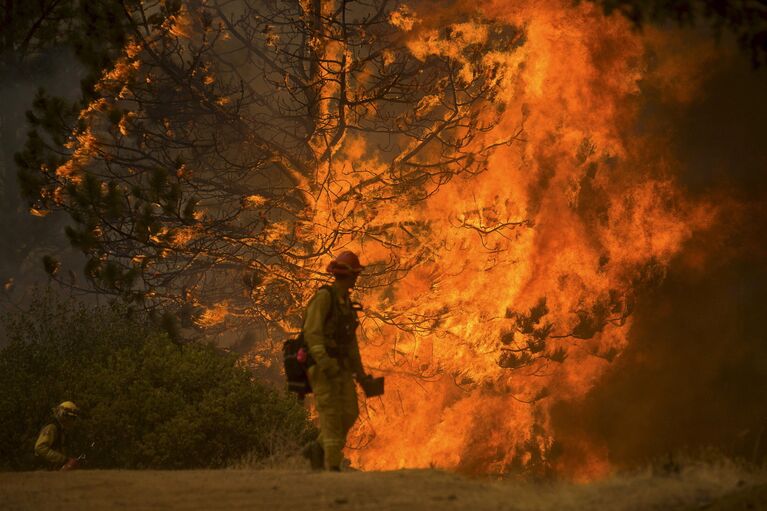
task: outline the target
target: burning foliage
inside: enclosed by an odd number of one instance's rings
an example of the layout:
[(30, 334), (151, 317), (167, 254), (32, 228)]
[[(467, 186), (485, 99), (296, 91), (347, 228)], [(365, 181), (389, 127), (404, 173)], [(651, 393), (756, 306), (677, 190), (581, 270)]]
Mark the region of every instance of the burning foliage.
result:
[[(105, 70), (94, 91), (96, 97), (74, 117), (62, 149), (44, 138), (49, 116), (68, 117), (42, 96), (28, 148), (20, 156), (22, 175), (37, 212), (51, 208), (68, 210), (77, 225), (68, 231), (72, 243), (90, 257), (85, 276), (100, 292), (116, 294), (147, 307), (192, 309), (187, 323), (224, 327), (227, 316), (238, 322), (262, 320), (270, 327), (288, 328), (309, 288), (318, 279), (322, 256), (356, 239), (385, 239), (400, 224), (379, 220), (378, 209), (390, 203), (419, 204), (456, 175), (482, 173), (494, 148), (513, 142), (516, 134), (488, 138), (503, 111), (499, 91), (507, 84), (507, 69), (497, 55), (513, 49), (518, 31), (483, 21), (451, 24), (444, 30), (417, 30), (405, 21), (412, 13), (404, 6), (378, 2), (331, 3), (216, 2), (205, 5), (152, 2), (132, 6), (126, 16), (139, 27), (112, 68)], [(387, 272), (377, 271), (382, 286), (410, 263), (390, 257)], [(233, 290), (233, 282), (252, 284)]]

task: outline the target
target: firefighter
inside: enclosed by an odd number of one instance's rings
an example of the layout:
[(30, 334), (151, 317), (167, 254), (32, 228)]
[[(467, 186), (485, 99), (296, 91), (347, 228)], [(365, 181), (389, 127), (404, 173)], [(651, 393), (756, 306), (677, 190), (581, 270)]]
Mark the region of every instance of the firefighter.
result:
[(355, 422), (359, 413), (354, 380), (361, 381), (366, 378), (359, 351), (356, 335), (358, 323), (356, 308), (350, 298), (350, 292), (363, 268), (356, 253), (346, 251), (330, 262), (327, 270), (335, 279), (332, 285), (320, 288), (308, 304), (302, 333), (315, 363), (306, 371), (315, 396), (315, 403), (319, 417), (320, 433), (318, 440), (308, 445), (304, 451), (304, 455), (311, 460), (312, 468), (339, 471), (343, 457), (342, 450), (345, 444), (347, 434)]
[(76, 420), (80, 418), (80, 410), (72, 401), (64, 401), (53, 409), (54, 421), (43, 427), (35, 444), (35, 454), (47, 462), (50, 469), (71, 470), (77, 468), (78, 463), (77, 459), (65, 455), (66, 441), (66, 432), (70, 430)]

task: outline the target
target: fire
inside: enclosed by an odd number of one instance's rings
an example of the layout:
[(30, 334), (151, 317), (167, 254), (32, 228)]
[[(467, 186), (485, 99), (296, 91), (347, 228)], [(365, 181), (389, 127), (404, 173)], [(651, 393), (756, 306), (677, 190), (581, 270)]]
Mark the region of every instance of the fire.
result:
[(225, 320), (229, 314), (229, 304), (227, 301), (223, 301), (204, 311), (196, 322), (201, 326), (208, 327), (218, 325), (225, 321)]
[[(447, 183), (424, 204), (408, 208), (378, 209), (372, 221), (422, 226), (417, 250), (394, 250), (400, 259), (413, 261), (414, 267), (387, 295), (370, 292), (363, 299), (373, 307), (415, 317), (422, 328), (409, 333), (367, 320), (363, 334), (364, 358), (374, 373), (387, 375), (387, 395), (367, 402), (348, 455), (363, 470), (434, 466), (473, 472), (550, 471), (558, 468), (557, 443), (549, 427), (549, 409), (555, 401), (581, 398), (626, 345), (634, 296), (647, 283), (663, 277), (663, 268), (696, 231), (708, 228), (716, 221), (716, 208), (687, 200), (674, 182), (673, 166), (661, 137), (636, 134), (642, 101), (641, 81), (655, 78), (644, 63), (645, 41), (620, 18), (605, 18), (590, 5), (571, 6), (569, 2), (497, 2), (483, 8), (488, 19), (526, 28), (524, 45), (492, 58), (503, 60), (511, 71), (503, 97), (507, 114), (494, 136), (501, 138), (524, 126), (524, 144), (498, 149), (485, 173)], [(413, 51), (456, 52), (454, 46), (484, 35), (469, 29), (443, 47), (430, 31), (417, 31), (418, 22), (428, 14), (416, 12), (406, 27), (421, 37), (410, 44)], [(595, 445), (568, 475), (579, 480), (597, 477), (610, 471), (609, 454)], [(392, 247), (367, 243), (359, 247), (368, 262), (390, 258)], [(357, 141), (347, 149), (356, 162), (375, 156)], [(669, 94), (680, 99), (693, 93), (668, 80)], [(521, 346), (531, 356), (527, 359), (514, 354)]]

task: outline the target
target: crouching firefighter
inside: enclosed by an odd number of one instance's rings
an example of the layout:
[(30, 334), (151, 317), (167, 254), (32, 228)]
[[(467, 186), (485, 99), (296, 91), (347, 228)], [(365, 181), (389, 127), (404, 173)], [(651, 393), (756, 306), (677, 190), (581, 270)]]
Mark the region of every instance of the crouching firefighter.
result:
[(315, 361), (307, 370), (309, 383), (314, 394), (320, 425), (320, 434), (316, 442), (310, 443), (304, 450), (304, 456), (310, 459), (313, 468), (339, 471), (343, 457), (342, 451), (348, 434), (359, 414), (355, 381), (364, 382), (369, 379), (363, 368), (356, 336), (358, 323), (357, 312), (361, 307), (350, 300), (350, 292), (363, 268), (356, 253), (345, 251), (330, 263), (326, 270), (336, 279), (331, 285), (322, 286), (308, 303), (302, 332), (310, 357)]
[(77, 468), (78, 462), (76, 458), (68, 457), (66, 453), (66, 434), (81, 416), (80, 410), (72, 401), (65, 401), (53, 409), (54, 420), (42, 428), (35, 445), (35, 455), (45, 461), (50, 470), (71, 470)]

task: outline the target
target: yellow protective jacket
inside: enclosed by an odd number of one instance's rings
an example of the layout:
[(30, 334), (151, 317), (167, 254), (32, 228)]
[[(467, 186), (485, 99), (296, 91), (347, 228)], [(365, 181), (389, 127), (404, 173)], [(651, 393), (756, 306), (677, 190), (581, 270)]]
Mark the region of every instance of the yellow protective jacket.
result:
[(60, 424), (50, 423), (42, 428), (35, 445), (35, 454), (52, 465), (59, 466), (65, 464), (68, 458), (63, 452), (62, 448), (63, 442), (63, 435)]
[[(325, 367), (330, 357), (336, 358), (341, 366), (360, 376), (364, 373), (356, 335), (353, 330), (356, 326), (356, 312), (352, 307), (352, 303), (348, 294), (339, 292), (335, 287), (332, 291), (327, 287), (323, 287), (318, 290), (310, 302), (307, 308), (303, 330), (303, 335), (310, 353), (320, 368)], [(346, 339), (343, 347), (339, 345), (340, 332), (345, 323), (352, 330), (350, 339)], [(337, 302), (333, 309), (333, 299), (335, 295)]]

